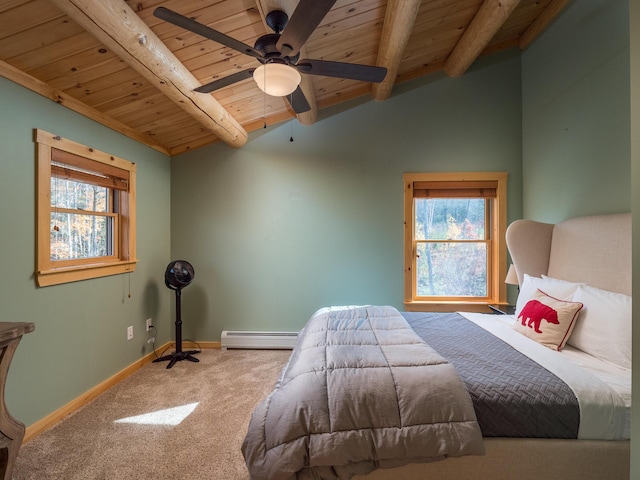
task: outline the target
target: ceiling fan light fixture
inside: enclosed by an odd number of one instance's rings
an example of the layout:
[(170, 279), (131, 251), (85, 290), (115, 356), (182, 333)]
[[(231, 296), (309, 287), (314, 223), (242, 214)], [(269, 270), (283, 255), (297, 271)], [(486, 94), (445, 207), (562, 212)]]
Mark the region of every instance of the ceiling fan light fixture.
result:
[(279, 63), (267, 63), (256, 68), (253, 74), (253, 78), (260, 89), (264, 92), (269, 95), (280, 97), (287, 96), (294, 92), (301, 82), (301, 75), (296, 69), (287, 65)]

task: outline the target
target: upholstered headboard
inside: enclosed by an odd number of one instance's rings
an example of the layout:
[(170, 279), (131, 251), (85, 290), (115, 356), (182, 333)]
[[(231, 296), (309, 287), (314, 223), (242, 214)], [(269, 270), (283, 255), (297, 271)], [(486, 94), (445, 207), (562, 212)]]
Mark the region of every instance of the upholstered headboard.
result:
[(506, 242), (521, 285), (525, 273), (534, 276), (546, 275), (556, 278), (576, 282), (582, 282), (601, 289), (625, 294), (630, 296), (632, 288), (631, 245), (631, 213), (624, 213), (573, 218), (554, 225), (527, 220), (518, 220), (509, 225), (506, 234)]

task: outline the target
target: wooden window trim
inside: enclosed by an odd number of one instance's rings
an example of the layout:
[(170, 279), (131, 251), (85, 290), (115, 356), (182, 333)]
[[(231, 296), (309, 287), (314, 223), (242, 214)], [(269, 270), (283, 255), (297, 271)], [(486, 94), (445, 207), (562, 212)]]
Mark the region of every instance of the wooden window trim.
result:
[[(35, 276), (37, 285), (41, 287), (131, 272), (136, 270), (136, 164), (36, 128), (34, 134), (37, 147), (37, 200), (36, 269)], [(74, 165), (83, 159), (88, 159), (96, 162), (98, 172), (105, 176), (104, 184), (114, 189), (114, 194), (119, 196), (119, 210), (120, 224), (113, 256), (60, 262), (53, 262), (50, 257), (51, 175), (66, 175), (60, 167), (52, 167), (52, 161)], [(70, 177), (80, 179), (84, 174), (76, 172), (67, 172)]]
[[(453, 311), (457, 310), (472, 311), (486, 311), (486, 304), (502, 304), (507, 302), (507, 288), (503, 280), (507, 272), (507, 251), (505, 237), (507, 222), (507, 182), (508, 174), (504, 172), (457, 172), (451, 173), (440, 172), (436, 173), (407, 173), (403, 175), (404, 187), (404, 308), (408, 311)], [(487, 224), (491, 230), (490, 234), (492, 239), (496, 239), (489, 252), (490, 277), (488, 281), (489, 293), (487, 299), (474, 299), (462, 302), (457, 299), (440, 298), (436, 300), (416, 300), (413, 270), (415, 265), (413, 240), (414, 236), (413, 212), (414, 186), (431, 196), (443, 198), (449, 197), (447, 190), (457, 190), (457, 194), (476, 191), (478, 197), (494, 199), (491, 216)], [(434, 193), (439, 189), (440, 193)]]

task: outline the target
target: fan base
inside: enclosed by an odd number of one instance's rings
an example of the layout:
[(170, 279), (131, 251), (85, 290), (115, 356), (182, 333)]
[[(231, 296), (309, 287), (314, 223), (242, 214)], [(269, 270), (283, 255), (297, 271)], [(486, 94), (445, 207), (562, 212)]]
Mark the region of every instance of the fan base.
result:
[(177, 361), (188, 360), (192, 362), (199, 362), (198, 358), (191, 356), (200, 352), (195, 350), (188, 351), (174, 352), (171, 354), (163, 356), (153, 360), (153, 363), (157, 363), (162, 361), (169, 360), (169, 363), (166, 368), (170, 369)]

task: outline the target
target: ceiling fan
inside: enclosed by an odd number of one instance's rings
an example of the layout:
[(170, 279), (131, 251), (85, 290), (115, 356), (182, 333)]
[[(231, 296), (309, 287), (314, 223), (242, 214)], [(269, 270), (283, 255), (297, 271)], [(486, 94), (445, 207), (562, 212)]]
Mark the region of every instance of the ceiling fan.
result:
[(388, 69), (382, 67), (314, 59), (299, 59), (299, 52), (301, 48), (337, 0), (301, 0), (290, 18), (282, 10), (273, 10), (266, 15), (266, 23), (276, 33), (263, 35), (256, 40), (254, 47), (248, 45), (187, 17), (163, 7), (159, 7), (154, 10), (154, 16), (193, 32), (242, 53), (257, 59), (262, 65), (241, 71), (198, 87), (194, 91), (201, 93), (209, 93), (253, 76), (259, 87), (268, 94), (287, 98), (297, 115), (311, 109), (300, 87), (301, 74), (318, 75), (378, 83), (384, 80)]

